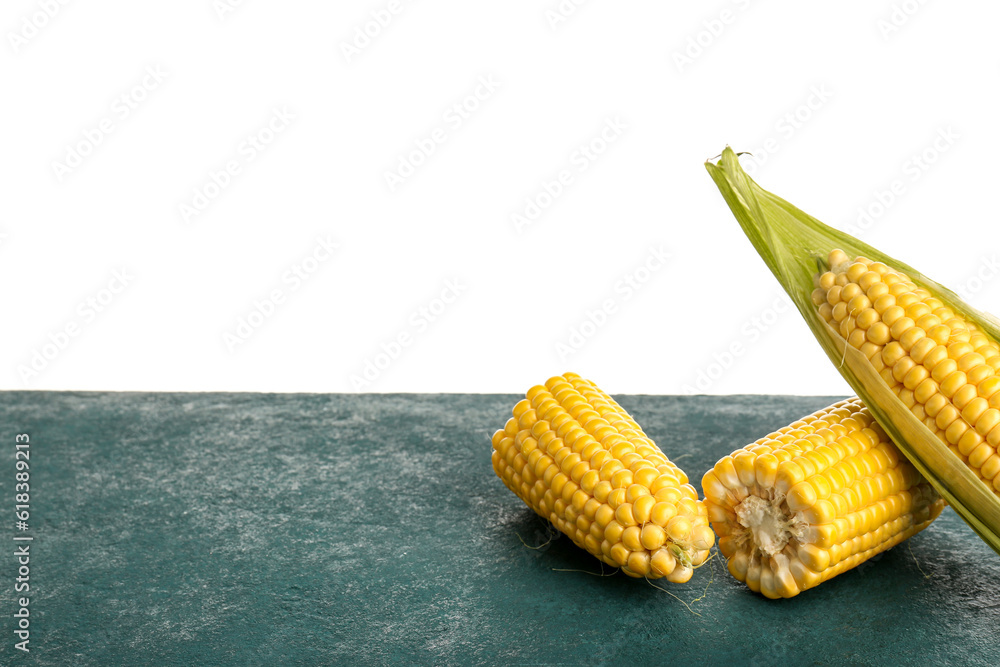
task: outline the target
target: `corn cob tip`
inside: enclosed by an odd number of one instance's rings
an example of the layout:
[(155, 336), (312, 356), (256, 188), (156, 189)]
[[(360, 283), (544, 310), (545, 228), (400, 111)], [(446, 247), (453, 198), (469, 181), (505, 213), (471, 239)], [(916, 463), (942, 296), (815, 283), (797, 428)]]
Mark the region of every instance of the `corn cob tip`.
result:
[(839, 270), (844, 264), (849, 262), (849, 257), (843, 250), (837, 249), (833, 249), (829, 254), (826, 263), (830, 270)]

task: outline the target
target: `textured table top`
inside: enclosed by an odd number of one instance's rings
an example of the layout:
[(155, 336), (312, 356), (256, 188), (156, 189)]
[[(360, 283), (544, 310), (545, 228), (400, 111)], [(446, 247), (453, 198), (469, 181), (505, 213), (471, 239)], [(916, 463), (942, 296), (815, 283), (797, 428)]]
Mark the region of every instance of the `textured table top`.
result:
[[(716, 558), (687, 584), (670, 587), (697, 615), (659, 589), (620, 574), (599, 578), (600, 563), (562, 537), (531, 551), (546, 540), (546, 525), (503, 486), (491, 471), (489, 435), (505, 421), (517, 397), (493, 395), (308, 395), (6, 392), (0, 395), (0, 415), (7, 454), (0, 475), (0, 496), (13, 506), (14, 433), (30, 433), (32, 475), (31, 654), (13, 649), (15, 560), (13, 516), (0, 553), (0, 663), (49, 665), (382, 664), (664, 664), (791, 665), (1000, 664), (1000, 560), (949, 508), (932, 527), (874, 561), (790, 600), (768, 602), (731, 578)], [(624, 396), (618, 400), (697, 485), (703, 471), (730, 451), (831, 402), (833, 398), (766, 396), (710, 397)]]

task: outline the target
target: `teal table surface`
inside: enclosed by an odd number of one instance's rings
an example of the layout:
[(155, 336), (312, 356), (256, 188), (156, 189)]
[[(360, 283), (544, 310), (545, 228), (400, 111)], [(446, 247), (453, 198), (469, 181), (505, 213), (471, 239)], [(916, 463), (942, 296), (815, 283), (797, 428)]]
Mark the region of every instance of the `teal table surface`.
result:
[[(1000, 560), (949, 508), (929, 529), (871, 562), (787, 601), (766, 601), (730, 577), (717, 557), (686, 583), (668, 588), (692, 609), (645, 582), (617, 574), (600, 578), (600, 563), (563, 537), (547, 542), (547, 525), (503, 486), (490, 469), (490, 434), (505, 422), (518, 397), (511, 395), (324, 395), (10, 392), (0, 394), (4, 462), (0, 469), (0, 495), (8, 505), (0, 559), (0, 665), (353, 665), (416, 664), (623, 665), (1000, 665)], [(835, 400), (830, 397), (745, 396), (727, 397), (621, 396), (618, 400), (695, 483), (720, 456)], [(30, 654), (15, 649), (15, 535), (30, 535)], [(14, 442), (16, 433), (30, 434), (30, 530), (14, 531)]]

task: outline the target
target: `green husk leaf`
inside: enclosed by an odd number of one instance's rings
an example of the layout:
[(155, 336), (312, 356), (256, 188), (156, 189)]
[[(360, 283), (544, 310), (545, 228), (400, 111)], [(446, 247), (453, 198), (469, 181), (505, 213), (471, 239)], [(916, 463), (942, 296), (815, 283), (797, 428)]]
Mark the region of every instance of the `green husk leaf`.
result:
[(826, 270), (827, 256), (832, 249), (840, 248), (851, 257), (863, 256), (902, 271), (914, 282), (972, 322), (994, 341), (1000, 341), (1000, 323), (992, 316), (974, 309), (953, 292), (935, 282), (908, 265), (851, 236), (826, 225), (757, 185), (740, 166), (737, 154), (727, 146), (717, 163), (707, 162), (706, 167), (748, 238), (789, 295), (832, 362), (904, 454), (960, 515), (995, 552), (1000, 553), (1000, 498), (914, 415), (885, 384), (866, 357), (824, 321), (811, 301), (815, 273)]

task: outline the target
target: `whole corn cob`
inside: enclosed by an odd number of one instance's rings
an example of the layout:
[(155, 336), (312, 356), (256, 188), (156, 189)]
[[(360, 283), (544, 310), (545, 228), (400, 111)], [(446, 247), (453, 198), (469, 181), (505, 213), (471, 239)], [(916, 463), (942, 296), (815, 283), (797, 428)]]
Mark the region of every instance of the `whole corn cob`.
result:
[(812, 297), (821, 317), (854, 347), (864, 353), (887, 386), (917, 418), (969, 466), (994, 493), (1000, 494), (1000, 397), (1000, 347), (971, 322), (912, 282), (906, 274), (860, 256), (852, 260), (839, 248), (828, 255), (830, 270), (818, 275)]
[(945, 503), (897, 449), (858, 398), (853, 398), (822, 409), (725, 457), (703, 476), (705, 503), (731, 575), (769, 598), (792, 597), (852, 568), (919, 532), (939, 515)]
[(492, 467), (504, 484), (534, 510), (592, 555), (634, 577), (662, 578), (678, 583), (690, 580), (693, 568), (705, 561), (714, 539), (705, 508), (684, 472), (671, 463), (628, 414), (616, 402), (590, 382), (571, 372), (531, 388), (512, 411), (513, 417), (493, 435)]
[(1000, 554), (1000, 495), (995, 481), (1000, 473), (1000, 457), (996, 453), (1000, 438), (1000, 405), (997, 352), (1000, 341), (1000, 323), (993, 316), (976, 310), (954, 293), (914, 269), (859, 240), (826, 225), (757, 185), (740, 166), (737, 154), (727, 147), (718, 163), (705, 164), (749, 240), (788, 293), (831, 361), (914, 467), (993, 549)]

